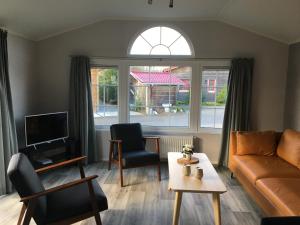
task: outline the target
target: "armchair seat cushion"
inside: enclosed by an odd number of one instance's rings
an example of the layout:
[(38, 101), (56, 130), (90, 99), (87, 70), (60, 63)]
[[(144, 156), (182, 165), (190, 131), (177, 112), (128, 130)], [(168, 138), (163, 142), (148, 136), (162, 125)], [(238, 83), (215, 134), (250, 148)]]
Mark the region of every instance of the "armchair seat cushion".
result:
[(143, 151), (124, 152), (122, 155), (122, 160), (123, 166), (124, 168), (133, 167), (145, 166), (149, 165), (158, 164), (160, 160), (159, 155), (158, 153), (142, 150)]
[[(87, 213), (92, 211), (92, 207), (91, 202), (88, 185), (87, 182), (79, 185), (60, 191), (52, 193), (47, 196), (47, 210), (46, 223), (54, 223), (54, 222), (66, 219)], [(94, 181), (93, 179), (92, 184), (98, 204), (99, 211), (102, 211), (108, 209), (107, 199), (101, 188), (95, 179)]]

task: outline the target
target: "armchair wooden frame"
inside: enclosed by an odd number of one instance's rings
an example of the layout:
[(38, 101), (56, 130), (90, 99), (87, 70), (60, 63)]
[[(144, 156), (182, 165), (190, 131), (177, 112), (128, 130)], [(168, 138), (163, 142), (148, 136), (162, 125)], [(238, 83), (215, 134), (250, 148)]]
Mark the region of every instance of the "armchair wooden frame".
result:
[(86, 156), (79, 157), (62, 162), (45, 167), (35, 170), (38, 174), (46, 172), (50, 170), (56, 169), (67, 165), (76, 164), (78, 165), (81, 178), (77, 180), (48, 189), (44, 191), (36, 193), (32, 195), (24, 197), (19, 200), (23, 203), (17, 224), (18, 225), (29, 225), (29, 224), (34, 212), (37, 198), (48, 195), (48, 194), (70, 188), (80, 184), (87, 183), (89, 191), (90, 198), (92, 206), (92, 211), (75, 217), (70, 218), (57, 222), (48, 224), (51, 225), (63, 225), (75, 223), (88, 218), (94, 216), (97, 225), (102, 225), (95, 194), (92, 184), (92, 180), (97, 178), (97, 175), (86, 177), (83, 168), (82, 161), (86, 159)]
[[(157, 166), (157, 169), (158, 181), (161, 181), (161, 173), (160, 162), (159, 162), (156, 164), (150, 164), (138, 166), (130, 167), (124, 167), (122, 161), (122, 140), (110, 140), (109, 156), (108, 169), (109, 171), (111, 168), (111, 164), (113, 163), (117, 165), (118, 165), (120, 173), (120, 179), (121, 187), (124, 187), (123, 174), (123, 169), (127, 169), (132, 168), (150, 166)], [(155, 140), (156, 144), (156, 151), (159, 155), (160, 153), (160, 142), (159, 144), (160, 137), (150, 136), (145, 136), (147, 137), (143, 137), (144, 141), (149, 140)], [(118, 160), (114, 159), (113, 154), (114, 146), (117, 145), (118, 153)]]

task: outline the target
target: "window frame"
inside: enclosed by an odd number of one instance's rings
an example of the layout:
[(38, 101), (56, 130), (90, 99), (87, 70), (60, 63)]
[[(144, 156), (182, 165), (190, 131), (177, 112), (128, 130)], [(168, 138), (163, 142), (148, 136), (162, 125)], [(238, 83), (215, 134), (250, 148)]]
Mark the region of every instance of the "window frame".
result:
[[(137, 32), (132, 38), (129, 43), (127, 50), (127, 55), (129, 58), (136, 59), (170, 59), (174, 60), (181, 59), (193, 59), (195, 56), (194, 46), (186, 33), (181, 29), (173, 25), (167, 24), (159, 24), (155, 25), (152, 25), (145, 27)], [(191, 53), (190, 55), (154, 55), (148, 54), (150, 55), (136, 54), (131, 54), (131, 50), (133, 45), (136, 40), (141, 34), (149, 29), (154, 28), (156, 27), (166, 27), (174, 30), (178, 32), (186, 41), (189, 46)]]
[(199, 106), (199, 111), (198, 130), (199, 132), (208, 133), (220, 133), (222, 132), (222, 128), (205, 127), (201, 127), (201, 104), (202, 86), (202, 75), (204, 70), (220, 70), (224, 69), (229, 70), (230, 68), (231, 63), (230, 60), (206, 60), (201, 63), (201, 71), (199, 75), (200, 75), (201, 79), (200, 79)]
[[(91, 69), (98, 68), (105, 69), (109, 69), (114, 68), (118, 70), (118, 77), (117, 88), (118, 98), (117, 96), (118, 102), (119, 100), (119, 83), (120, 85), (119, 80), (119, 68), (116, 66), (99, 65), (98, 65), (91, 65)], [(118, 113), (117, 117), (119, 118), (119, 102), (118, 103)], [(102, 105), (105, 107), (103, 108), (106, 108), (106, 104)], [(107, 85), (104, 85), (102, 86), (107, 87)], [(104, 126), (110, 126), (108, 125), (101, 125)], [(104, 94), (104, 98), (105, 100), (105, 96)], [(91, 85), (93, 85), (92, 82)], [(94, 126), (99, 126), (97, 125), (96, 125)], [(101, 106), (100, 104), (99, 106)], [(105, 119), (105, 116), (104, 117)]]
[[(229, 69), (230, 65), (230, 59), (219, 60), (217, 59), (177, 59), (147, 58), (149, 57), (138, 59), (134, 58), (95, 58), (91, 58), (91, 67), (115, 67), (119, 69), (118, 86), (118, 123), (126, 123), (130, 121), (129, 100), (129, 78), (130, 66), (189, 66), (192, 68), (191, 87), (190, 108), (189, 127), (170, 127), (148, 126), (143, 126), (144, 132), (149, 132), (163, 134), (178, 134), (178, 128), (180, 128), (180, 133), (186, 133), (190, 134), (195, 133), (221, 133), (221, 128), (200, 128), (201, 116), (201, 93), (202, 71), (207, 68), (218, 69)], [(108, 130), (110, 126), (106, 125), (95, 125), (96, 130)]]

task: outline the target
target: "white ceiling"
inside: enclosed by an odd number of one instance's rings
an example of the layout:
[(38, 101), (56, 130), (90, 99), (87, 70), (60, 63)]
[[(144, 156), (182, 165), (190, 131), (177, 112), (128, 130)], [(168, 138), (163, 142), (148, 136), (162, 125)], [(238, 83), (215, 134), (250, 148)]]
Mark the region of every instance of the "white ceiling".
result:
[(89, 24), (106, 19), (152, 19), (201, 20), (205, 19), (222, 21), (260, 34), (280, 41), (286, 43), (292, 43), (300, 41), (300, 0), (174, 0), (174, 8), (168, 8), (169, 0), (153, 0), (153, 5), (148, 5), (146, 0), (20, 0), (0, 0), (0, 26), (5, 28), (12, 32), (16, 33), (33, 40), (39, 40), (73, 29)]

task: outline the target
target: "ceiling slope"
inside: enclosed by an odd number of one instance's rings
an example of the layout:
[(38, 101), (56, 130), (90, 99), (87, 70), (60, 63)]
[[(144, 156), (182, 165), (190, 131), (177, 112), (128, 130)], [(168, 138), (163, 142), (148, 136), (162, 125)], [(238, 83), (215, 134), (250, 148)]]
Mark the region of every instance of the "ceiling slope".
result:
[(300, 39), (300, 1), (298, 0), (232, 0), (174, 0), (174, 8), (168, 8), (169, 0), (153, 0), (153, 5), (148, 5), (146, 0), (42, 0), (0, 0), (0, 26), (19, 34), (32, 40), (39, 40), (106, 19), (157, 20), (216, 20), (240, 27), (280, 41), (286, 43), (292, 43)]

